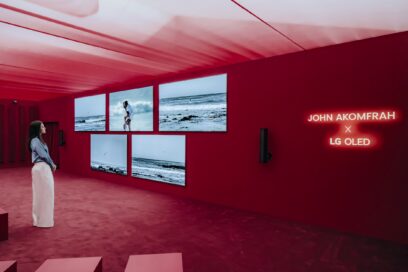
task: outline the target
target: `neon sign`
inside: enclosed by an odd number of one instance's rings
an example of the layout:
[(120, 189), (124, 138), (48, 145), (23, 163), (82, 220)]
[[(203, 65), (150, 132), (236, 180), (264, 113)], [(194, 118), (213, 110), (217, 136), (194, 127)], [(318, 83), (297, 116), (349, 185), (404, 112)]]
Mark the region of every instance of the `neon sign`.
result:
[(394, 110), (382, 110), (380, 111), (363, 111), (341, 112), (315, 113), (310, 114), (306, 119), (308, 123), (327, 124), (339, 124), (339, 129), (336, 134), (329, 137), (328, 142), (329, 146), (333, 147), (350, 148), (369, 148), (380, 145), (378, 138), (371, 134), (366, 134), (359, 131), (359, 124), (364, 123), (381, 123), (397, 121), (399, 117), (399, 113)]

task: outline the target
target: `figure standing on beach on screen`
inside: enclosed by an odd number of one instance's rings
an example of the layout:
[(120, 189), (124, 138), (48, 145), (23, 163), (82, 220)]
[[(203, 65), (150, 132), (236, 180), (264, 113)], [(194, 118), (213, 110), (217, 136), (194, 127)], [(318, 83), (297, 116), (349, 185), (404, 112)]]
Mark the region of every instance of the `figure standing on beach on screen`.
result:
[(133, 113), (133, 109), (132, 108), (128, 102), (129, 101), (124, 101), (123, 104), (123, 106), (125, 110), (124, 122), (123, 127), (124, 131), (126, 131), (126, 127), (128, 126), (130, 132), (131, 130), (131, 117)]
[(41, 121), (34, 121), (30, 123), (29, 132), (29, 145), (28, 147), (32, 155), (32, 163), (34, 163), (32, 170), (32, 181), (33, 203), (32, 209), (33, 225), (37, 227), (54, 227), (54, 179), (52, 171), (56, 171), (56, 166), (50, 156), (47, 145), (44, 141), (42, 135), (46, 133), (46, 129), (44, 125)]

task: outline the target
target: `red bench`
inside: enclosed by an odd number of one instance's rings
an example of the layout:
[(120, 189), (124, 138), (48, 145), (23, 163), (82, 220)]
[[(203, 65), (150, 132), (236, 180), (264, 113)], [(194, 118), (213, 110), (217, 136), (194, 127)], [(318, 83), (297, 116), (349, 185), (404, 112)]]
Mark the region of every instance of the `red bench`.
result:
[(35, 272), (102, 272), (102, 257), (82, 257), (80, 258), (69, 258), (51, 259), (47, 259)]
[(3, 241), (8, 239), (8, 213), (4, 210), (0, 208), (0, 241)]
[(159, 254), (137, 255), (132, 255), (130, 256), (126, 267), (125, 272), (183, 272), (182, 261), (182, 253), (166, 253), (164, 254)]
[(17, 272), (17, 262), (15, 261), (0, 261), (0, 272)]

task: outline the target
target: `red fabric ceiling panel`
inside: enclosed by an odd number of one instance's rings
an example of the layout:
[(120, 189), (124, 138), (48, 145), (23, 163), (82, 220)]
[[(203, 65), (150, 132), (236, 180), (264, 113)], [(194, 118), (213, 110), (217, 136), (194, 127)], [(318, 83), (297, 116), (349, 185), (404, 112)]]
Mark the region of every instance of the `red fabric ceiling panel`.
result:
[[(307, 1), (293, 0), (287, 1), (247, 0), (237, 1), (224, 0), (190, 1), (141, 0), (137, 1), (116, 0), (59, 1), (60, 5), (48, 0), (7, 0), (0, 2), (0, 33), (2, 40), (0, 47), (0, 73), (1, 77), (0, 98), (13, 97), (40, 100), (92, 90), (99, 90), (119, 85), (124, 82), (143, 81), (175, 74), (200, 70), (290, 53), (302, 50), (408, 30), (408, 20), (403, 15), (408, 9), (407, 3), (401, 0), (393, 0), (386, 4), (380, 0), (342, 3), (341, 8), (334, 2), (330, 4), (323, 0)], [(377, 19), (378, 14), (383, 17)]]

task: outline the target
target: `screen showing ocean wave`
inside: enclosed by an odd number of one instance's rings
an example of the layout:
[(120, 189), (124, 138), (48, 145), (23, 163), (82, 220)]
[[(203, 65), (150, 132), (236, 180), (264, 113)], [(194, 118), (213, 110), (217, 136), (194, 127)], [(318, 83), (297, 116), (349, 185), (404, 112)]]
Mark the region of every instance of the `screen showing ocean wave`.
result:
[(99, 162), (93, 161), (91, 163), (91, 169), (93, 170), (105, 172), (109, 173), (113, 173), (123, 175), (127, 175), (127, 171), (126, 166), (119, 166), (111, 165)]
[(197, 95), (187, 96), (164, 98), (160, 99), (160, 103), (162, 104), (172, 105), (170, 104), (181, 105), (202, 104), (213, 104), (224, 103), (226, 100), (226, 93), (213, 93), (211, 94)]
[(224, 104), (226, 103), (219, 103), (215, 104), (205, 104), (177, 105), (164, 105), (164, 104), (160, 106), (160, 112), (164, 114), (168, 114), (172, 112), (173, 111), (177, 112), (188, 111), (210, 111), (225, 110), (226, 105)]
[(185, 186), (185, 165), (184, 163), (169, 161), (148, 159), (144, 158), (138, 158), (132, 157), (132, 176), (152, 180), (159, 181), (167, 183)]
[(99, 115), (97, 116), (77, 117), (75, 119), (75, 131), (105, 131), (105, 126), (106, 122), (105, 117), (104, 115)]
[(215, 94), (211, 94), (192, 96), (179, 97), (160, 99), (159, 116), (159, 123), (160, 131), (226, 131), (227, 112), (226, 97), (226, 93), (217, 93)]

